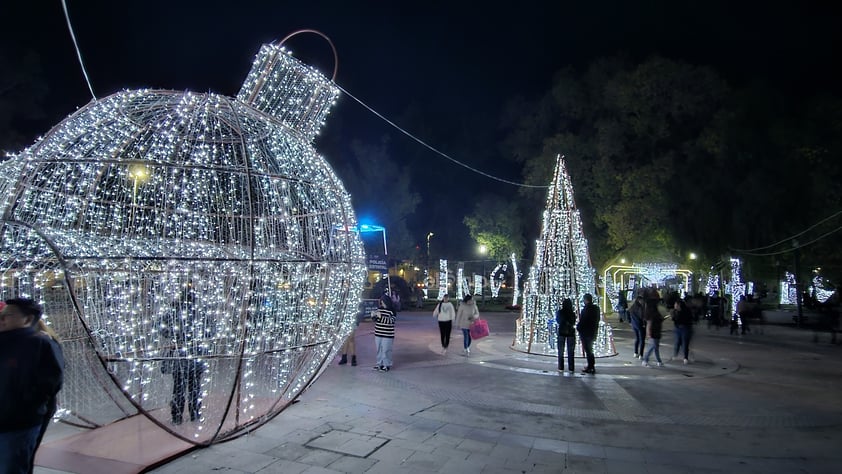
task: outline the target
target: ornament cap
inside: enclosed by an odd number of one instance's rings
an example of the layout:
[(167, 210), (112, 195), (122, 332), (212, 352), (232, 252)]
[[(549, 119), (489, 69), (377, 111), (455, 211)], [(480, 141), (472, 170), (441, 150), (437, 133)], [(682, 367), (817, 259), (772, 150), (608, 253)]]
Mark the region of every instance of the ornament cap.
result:
[(312, 141), (315, 137), (339, 94), (339, 89), (318, 70), (297, 60), (283, 47), (271, 44), (262, 46), (255, 58), (250, 72), (237, 96), (237, 100), (271, 116), (303, 135), (307, 141)]

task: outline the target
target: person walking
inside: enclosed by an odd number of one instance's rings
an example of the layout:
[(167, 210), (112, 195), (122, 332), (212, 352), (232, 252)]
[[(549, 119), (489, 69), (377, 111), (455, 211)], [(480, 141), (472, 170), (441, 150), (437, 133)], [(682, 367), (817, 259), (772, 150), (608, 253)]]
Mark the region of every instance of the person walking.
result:
[(617, 310), (618, 314), (618, 319), (620, 323), (625, 322), (628, 318), (628, 303), (625, 290), (620, 290), (618, 296)]
[(683, 360), (684, 365), (689, 363), (689, 345), (692, 337), (693, 323), (693, 317), (692, 312), (685, 302), (679, 298), (674, 304), (674, 308), (670, 311), (675, 327), (674, 331), (675, 337), (675, 342), (673, 358), (678, 357), (679, 350), (683, 348), (684, 357)]
[(456, 313), (455, 324), (462, 330), (463, 336), (463, 351), (465, 356), (469, 356), (471, 343), (470, 328), (472, 323), (479, 318), (479, 313), (475, 303), (470, 294), (466, 294), (458, 308)]
[(593, 298), (591, 294), (585, 294), (583, 298), (584, 302), (584, 306), (581, 311), (577, 328), (587, 360), (587, 366), (581, 373), (595, 374), (595, 359), (593, 347), (597, 335), (600, 318), (599, 308), (593, 302)]
[(32, 471), (39, 434), (50, 411), (52, 401), (63, 385), (64, 359), (60, 347), (54, 339), (39, 334), (38, 323), (42, 315), (42, 308), (30, 298), (13, 298), (5, 301), (5, 305), (0, 311), (0, 473), (26, 473)]
[(564, 372), (564, 350), (566, 345), (567, 353), (568, 367), (571, 374), (575, 371), (574, 360), (574, 356), (576, 329), (576, 314), (570, 298), (565, 298), (562, 302), (561, 308), (557, 310), (556, 318), (558, 329), (558, 347), (557, 351), (558, 359), (558, 370)]
[(377, 364), (372, 369), (386, 372), (390, 371), (392, 366), (392, 356), (395, 333), (395, 314), (391, 306), (392, 302), (388, 295), (384, 295), (379, 301), (379, 308), (372, 312), (372, 319), (375, 325), (375, 341), (377, 352)]
[(644, 353), (646, 339), (645, 326), (645, 322), (643, 317), (644, 307), (644, 300), (642, 295), (638, 295), (635, 299), (629, 311), (629, 318), (635, 336), (634, 345), (634, 357), (638, 359), (642, 358)]
[(449, 295), (445, 293), (437, 305), (433, 313), (433, 317), (437, 320), (440, 332), (440, 340), (442, 348), (441, 354), (445, 356), (449, 345), (453, 322), (455, 315), (455, 310), (452, 304), (449, 300)]
[(650, 346), (643, 358), (642, 366), (646, 367), (650, 367), (649, 360), (654, 351), (658, 367), (663, 366), (659, 351), (659, 347), (661, 336), (663, 318), (658, 310), (658, 306), (660, 299), (657, 291), (653, 291), (645, 300), (644, 309), (644, 318), (646, 325), (646, 334), (647, 338), (650, 342)]

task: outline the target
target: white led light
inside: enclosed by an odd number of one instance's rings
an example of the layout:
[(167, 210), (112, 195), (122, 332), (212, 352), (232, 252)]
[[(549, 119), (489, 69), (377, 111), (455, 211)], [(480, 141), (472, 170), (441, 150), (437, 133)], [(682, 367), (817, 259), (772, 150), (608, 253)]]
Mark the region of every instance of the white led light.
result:
[[(31, 296), (43, 303), (50, 322), (62, 339), (67, 363), (66, 382), (60, 394), (60, 416), (81, 426), (100, 426), (139, 412), (153, 418), (183, 439), (202, 445), (222, 440), (271, 419), (312, 383), (352, 330), (365, 275), (365, 257), (356, 222), (348, 193), (325, 159), (317, 154), (312, 142), (339, 93), (334, 84), (275, 45), (262, 46), (237, 98), (166, 90), (127, 90), (88, 104), (64, 120), (31, 147), (0, 165), (0, 200), (5, 218), (0, 239), (0, 296)], [(173, 376), (161, 372), (164, 360), (201, 366), (201, 420), (170, 426)]]
[[(550, 344), (550, 326), (548, 322), (553, 319), (564, 298), (570, 298), (577, 311), (582, 307), (584, 294), (590, 293), (598, 306), (596, 290), (595, 270), (591, 267), (587, 243), (582, 230), (581, 218), (574, 202), (572, 185), (562, 157), (558, 155), (553, 180), (549, 189), (546, 207), (543, 214), (541, 237), (536, 243), (535, 259), (525, 284), (521, 316), (517, 321), (513, 349), (529, 353), (554, 354), (558, 351), (554, 344)], [(615, 355), (612, 328), (601, 319), (594, 347), (595, 356)]]

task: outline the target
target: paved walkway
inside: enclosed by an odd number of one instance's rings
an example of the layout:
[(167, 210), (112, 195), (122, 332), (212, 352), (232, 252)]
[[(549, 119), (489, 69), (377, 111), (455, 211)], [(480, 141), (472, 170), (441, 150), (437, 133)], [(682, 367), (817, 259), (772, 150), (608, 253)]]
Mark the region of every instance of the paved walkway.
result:
[[(359, 366), (337, 366), (335, 361), (297, 402), (260, 429), (234, 440), (194, 451), (156, 469), (154, 473), (454, 473), (834, 473), (842, 471), (842, 357), (842, 345), (831, 345), (825, 335), (815, 344), (812, 332), (783, 326), (765, 326), (746, 336), (732, 336), (727, 329), (696, 328), (690, 365), (668, 360), (672, 352), (672, 331), (666, 331), (661, 349), (665, 367), (644, 369), (632, 355), (632, 335), (628, 325), (612, 321), (619, 356), (597, 360), (597, 375), (565, 375), (557, 372), (555, 359), (510, 351), (516, 314), (487, 313), (492, 335), (474, 343), (470, 357), (461, 355), (462, 334), (455, 330), (448, 355), (441, 355), (437, 326), (428, 313), (400, 313), (392, 372), (373, 371), (374, 347), (370, 323), (361, 326), (357, 334)], [(63, 436), (61, 424), (47, 436)], [(35, 473), (61, 473), (36, 467)]]

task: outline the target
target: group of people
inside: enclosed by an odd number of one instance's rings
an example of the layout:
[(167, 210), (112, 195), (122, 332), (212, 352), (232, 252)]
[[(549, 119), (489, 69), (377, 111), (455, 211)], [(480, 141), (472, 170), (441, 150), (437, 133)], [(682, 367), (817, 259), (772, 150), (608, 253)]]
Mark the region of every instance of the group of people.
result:
[(56, 397), (63, 384), (64, 360), (61, 347), (54, 332), (41, 320), (43, 310), (34, 300), (26, 298), (7, 299), (0, 310), (0, 473), (32, 473), (35, 455), (50, 421), (57, 408)]
[(446, 354), (449, 345), (451, 332), (453, 325), (461, 329), (463, 336), (463, 355), (469, 355), (472, 341), (470, 330), (472, 323), (479, 318), (479, 312), (475, 302), (471, 294), (466, 294), (456, 310), (451, 302), (448, 294), (444, 294), (442, 298), (438, 303), (433, 312), (433, 317), (437, 320), (440, 333), (440, 338), (442, 349), (441, 351), (442, 355)]
[(598, 331), (600, 316), (599, 308), (593, 302), (592, 294), (584, 294), (583, 299), (584, 305), (577, 319), (571, 298), (564, 298), (561, 306), (556, 312), (557, 336), (558, 370), (565, 373), (564, 355), (566, 346), (567, 364), (570, 373), (575, 372), (575, 350), (576, 332), (578, 331), (586, 358), (587, 364), (581, 373), (590, 374), (595, 374), (595, 364), (594, 345)]
[[(645, 367), (651, 367), (650, 361), (653, 353), (658, 367), (664, 365), (660, 356), (660, 342), (662, 335), (664, 317), (659, 309), (661, 298), (657, 289), (649, 288), (636, 296), (634, 301), (628, 311), (628, 315), (635, 336), (634, 347), (634, 357), (642, 360), (641, 364)], [(690, 342), (692, 338), (694, 319), (693, 313), (685, 301), (676, 297), (669, 312), (669, 317), (673, 320), (674, 326), (675, 341), (673, 357), (677, 357), (683, 349), (683, 361), (685, 365), (689, 363)], [(648, 340), (649, 348), (645, 349)]]
[[(393, 300), (388, 294), (384, 294), (378, 301), (378, 308), (371, 311), (370, 316), (374, 324), (375, 344), (377, 352), (377, 364), (373, 366), (374, 371), (389, 372), (393, 364), (392, 356), (395, 333), (396, 311)], [(355, 349), (355, 340), (356, 326), (360, 325), (358, 319), (355, 327), (340, 349), (341, 358), (338, 365), (347, 365), (350, 356), (351, 366), (357, 366), (357, 360)]]
[[(441, 353), (446, 355), (450, 342), (450, 336), (454, 325), (462, 331), (463, 337), (463, 355), (469, 355), (472, 341), (470, 333), (471, 324), (479, 318), (479, 311), (471, 295), (465, 295), (457, 310), (450, 301), (449, 295), (445, 294), (437, 304), (433, 312), (433, 316), (438, 323), (441, 343)], [(378, 308), (369, 314), (374, 324), (375, 347), (377, 351), (376, 362), (372, 369), (383, 372), (389, 372), (393, 364), (392, 356), (395, 333), (396, 312), (392, 300), (386, 294), (378, 300)], [(339, 365), (346, 365), (350, 359), (351, 366), (357, 366), (357, 359), (355, 349), (355, 328), (341, 347)], [(360, 325), (358, 320), (356, 326)]]

